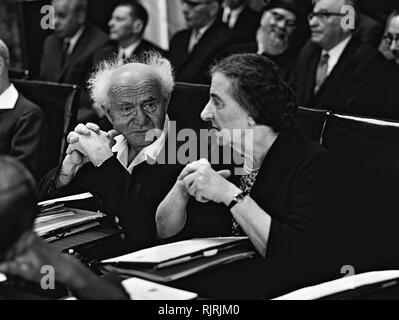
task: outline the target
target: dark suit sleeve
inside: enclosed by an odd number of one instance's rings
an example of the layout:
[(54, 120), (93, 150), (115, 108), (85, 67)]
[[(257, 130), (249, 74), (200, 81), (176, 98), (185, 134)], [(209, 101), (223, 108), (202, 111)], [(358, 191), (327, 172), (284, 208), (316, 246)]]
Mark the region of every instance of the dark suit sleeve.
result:
[[(322, 238), (324, 228), (328, 223), (331, 216), (328, 214), (329, 200), (329, 187), (331, 179), (330, 166), (330, 160), (327, 152), (321, 151), (314, 155), (303, 160), (296, 170), (289, 190), (287, 199), (288, 207), (288, 212), (283, 222), (276, 219), (272, 220), (266, 256), (269, 258), (279, 257), (283, 251), (286, 256), (294, 256), (301, 255), (301, 252), (313, 252), (312, 249), (317, 249), (315, 245), (322, 244)], [(319, 243), (316, 239), (320, 239)]]
[(12, 138), (10, 151), (9, 155), (21, 161), (31, 172), (36, 173), (38, 168), (40, 152), (45, 129), (45, 123), (44, 116), (41, 110), (36, 107), (29, 112), (21, 115), (16, 124), (14, 133)]

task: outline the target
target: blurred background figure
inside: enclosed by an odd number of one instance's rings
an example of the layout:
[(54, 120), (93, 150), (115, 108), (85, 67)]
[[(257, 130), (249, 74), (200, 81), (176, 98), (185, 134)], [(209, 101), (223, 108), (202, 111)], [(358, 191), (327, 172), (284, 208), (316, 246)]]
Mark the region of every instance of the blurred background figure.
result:
[(108, 23), (109, 29), (109, 38), (115, 42), (115, 47), (102, 49), (95, 60), (114, 58), (116, 54), (121, 64), (134, 57), (138, 57), (147, 51), (156, 51), (162, 54), (165, 54), (160, 48), (151, 42), (143, 39), (143, 35), (146, 29), (148, 23), (149, 17), (148, 13), (142, 5), (134, 1), (122, 1), (114, 8), (111, 18)]
[(223, 57), (225, 49), (237, 41), (236, 34), (218, 18), (220, 17), (222, 0), (182, 0), (183, 6), (183, 12), (187, 25), (187, 29), (179, 32), (171, 38), (169, 56), (176, 72), (176, 80), (185, 82), (210, 84), (209, 66), (213, 64), (216, 59)]
[(294, 62), (303, 44), (307, 39), (309, 35), (309, 29), (306, 23), (306, 15), (307, 11), (303, 5), (298, 5), (296, 0), (272, 0), (264, 8), (259, 26), (257, 31), (257, 35), (253, 42), (243, 43), (232, 46), (228, 51), (230, 54), (239, 53), (256, 53), (264, 55), (273, 61), (283, 70), (286, 77), (289, 77)]
[[(53, 266), (56, 277), (56, 289), (60, 283), (68, 288), (78, 299), (127, 299), (128, 297), (121, 285), (114, 285), (98, 277), (73, 257), (60, 253), (43, 240), (39, 239), (32, 230), (37, 211), (36, 183), (30, 173), (16, 159), (9, 157), (0, 157), (0, 272), (5, 273), (7, 277), (12, 276), (28, 282), (39, 284), (43, 276), (42, 266)], [(39, 286), (35, 286), (37, 294), (42, 295), (49, 294), (48, 290), (42, 289), (38, 294)], [(25, 285), (22, 289), (26, 294), (27, 289)], [(0, 293), (1, 298), (4, 294), (3, 289)], [(16, 285), (14, 290), (18, 290)]]
[(232, 30), (233, 30), (239, 34), (239, 40), (242, 42), (251, 42), (255, 40), (256, 34), (260, 21), (261, 14), (251, 9), (244, 0), (224, 0), (223, 4), (222, 21)]
[(87, 0), (53, 0), (52, 5), (55, 11), (55, 32), (47, 38), (45, 42), (41, 61), (40, 80), (72, 84), (78, 84), (82, 89), (80, 108), (78, 114), (78, 120), (81, 121), (91, 120), (95, 112), (91, 107), (91, 103), (86, 88), (86, 83), (94, 64), (94, 54), (100, 49), (109, 44), (108, 36), (96, 27), (86, 22), (87, 10)]
[(318, 0), (312, 12), (308, 17), (311, 30), (311, 39), (303, 48), (294, 66), (291, 78), (291, 82), (296, 92), (299, 106), (327, 109), (337, 112), (348, 112), (353, 101), (362, 94), (361, 87), (377, 67), (381, 59), (376, 49), (369, 45), (362, 42), (353, 29), (343, 27), (342, 20), (346, 14), (342, 12), (342, 8), (347, 5), (355, 6), (351, 0)]
[(45, 120), (43, 112), (39, 107), (28, 100), (19, 92), (11, 82), (9, 78), (8, 70), (10, 63), (10, 57), (8, 48), (4, 42), (0, 39), (0, 155), (7, 155), (15, 157), (19, 160), (34, 174), (36, 174), (39, 166), (39, 158), (45, 133)]
[(399, 65), (399, 9), (392, 12), (392, 14), (388, 18), (386, 26), (385, 33), (381, 42), (380, 49), (381, 53), (389, 60), (393, 60), (397, 64)]

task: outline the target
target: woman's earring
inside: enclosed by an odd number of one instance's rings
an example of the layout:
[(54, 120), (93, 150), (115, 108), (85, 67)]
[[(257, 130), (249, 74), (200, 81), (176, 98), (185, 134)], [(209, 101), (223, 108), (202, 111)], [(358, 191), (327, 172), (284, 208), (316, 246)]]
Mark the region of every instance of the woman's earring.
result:
[(253, 118), (252, 117), (248, 117), (248, 124), (251, 126), (255, 126), (256, 123), (255, 122)]

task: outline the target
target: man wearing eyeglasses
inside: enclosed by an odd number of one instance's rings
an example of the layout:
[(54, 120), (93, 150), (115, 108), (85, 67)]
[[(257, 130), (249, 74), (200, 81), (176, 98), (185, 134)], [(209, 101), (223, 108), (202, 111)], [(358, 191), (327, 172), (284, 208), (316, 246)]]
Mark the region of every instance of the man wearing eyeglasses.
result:
[(274, 61), (283, 71), (288, 78), (294, 62), (303, 44), (308, 33), (306, 29), (306, 12), (310, 11), (303, 5), (294, 0), (272, 0), (265, 6), (257, 32), (256, 41), (249, 43), (241, 43), (233, 46), (227, 51), (231, 54), (238, 53), (257, 53), (265, 56)]
[(388, 17), (386, 29), (380, 48), (380, 50), (388, 60), (393, 60), (399, 66), (399, 10), (396, 10)]
[(299, 105), (306, 107), (328, 109), (335, 112), (349, 112), (354, 99), (359, 95), (363, 94), (361, 88), (368, 77), (377, 67), (381, 58), (377, 50), (361, 41), (347, 22), (348, 17), (344, 9), (348, 6), (354, 7), (354, 2), (350, 0), (319, 0), (314, 7), (313, 11), (308, 17), (311, 34), (311, 40), (304, 46), (295, 64), (291, 78), (291, 81), (296, 92)]
[(221, 5), (223, 0), (182, 0), (182, 7), (184, 16), (186, 21), (187, 29), (177, 33), (171, 40), (169, 56), (176, 72), (176, 80), (184, 82), (210, 84), (209, 68), (216, 60), (224, 57), (224, 50), (232, 44), (237, 41), (235, 33), (218, 18), (221, 11)]

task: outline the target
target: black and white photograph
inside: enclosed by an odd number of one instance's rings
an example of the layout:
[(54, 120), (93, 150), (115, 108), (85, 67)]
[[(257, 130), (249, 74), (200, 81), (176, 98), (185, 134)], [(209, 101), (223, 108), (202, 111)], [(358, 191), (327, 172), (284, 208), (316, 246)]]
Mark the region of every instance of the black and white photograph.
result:
[(135, 300), (143, 303), (134, 305), (146, 315), (140, 319), (240, 319), (280, 300), (399, 300), (399, 0), (0, 0), (0, 300)]

